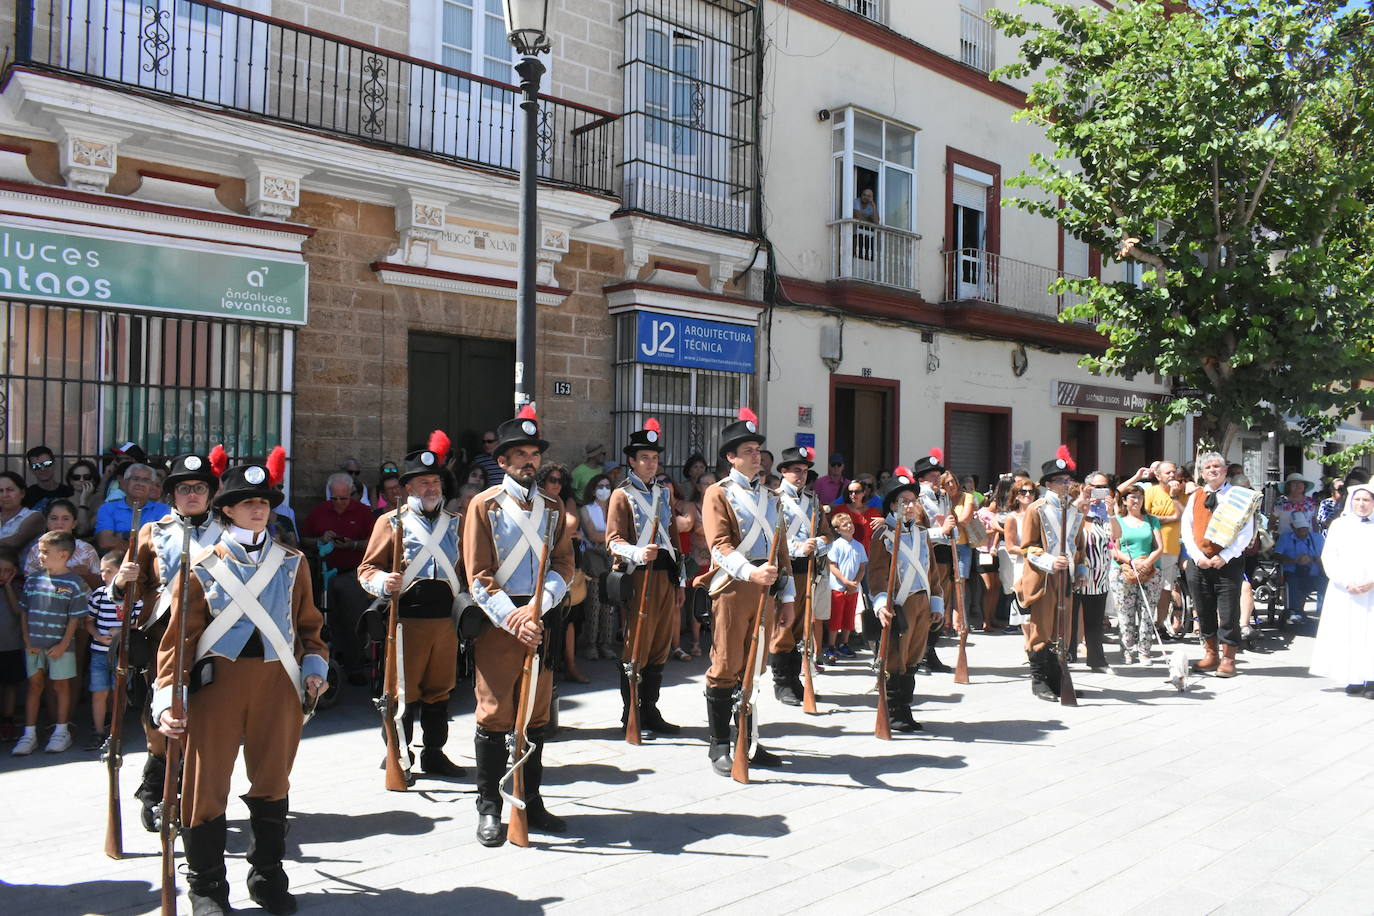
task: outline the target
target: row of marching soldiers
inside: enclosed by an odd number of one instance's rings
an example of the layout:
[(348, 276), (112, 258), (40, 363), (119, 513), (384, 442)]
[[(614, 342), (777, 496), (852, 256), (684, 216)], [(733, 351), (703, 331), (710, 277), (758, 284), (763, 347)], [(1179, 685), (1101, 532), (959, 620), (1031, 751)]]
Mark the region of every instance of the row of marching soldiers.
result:
[[(266, 530), (271, 511), (279, 502), (284, 453), (230, 468), (222, 450), (174, 458), (167, 481), (175, 511), (144, 526), (116, 581), (116, 599), (134, 590), (146, 607), (138, 629), (156, 650), (150, 715), (145, 726), (151, 756), (138, 792), (148, 829), (157, 827), (166, 741), (182, 741), (181, 828), (190, 896), (196, 916), (230, 912), (224, 854), (230, 777), (241, 746), (250, 778), (249, 896), (270, 913), (295, 912), (283, 866), (290, 772), (306, 717), (326, 685), (327, 652), (303, 554), (273, 541)], [(505, 480), (475, 497), (462, 520), (445, 510), (440, 474), (449, 444), (441, 432), (405, 460), (405, 503), (379, 517), (357, 574), (362, 587), (392, 608), (387, 708), (406, 737), (392, 743), (408, 784), (414, 723), (421, 727), (420, 765), (428, 774), (461, 775), (445, 753), (460, 637), (469, 641), (475, 678), (477, 839), (489, 847), (507, 842), (503, 801), (525, 829), (558, 834), (567, 827), (542, 801), (543, 752), (552, 691), (552, 672), (542, 664), (544, 616), (563, 601), (575, 566), (571, 538), (560, 502), (539, 492), (535, 479), (548, 444), (531, 407), (499, 427), (493, 453)], [(759, 744), (753, 695), (768, 656), (778, 698), (796, 705), (815, 650), (807, 601), (829, 568), (824, 559), (834, 543), (825, 513), (807, 484), (814, 458), (811, 448), (788, 448), (777, 465), (784, 483), (774, 492), (760, 482), (764, 433), (746, 408), (721, 433), (720, 456), (731, 470), (703, 495), (703, 525), (712, 563), (694, 582), (711, 596), (712, 650), (705, 682), (710, 765), (716, 772), (747, 781), (748, 767), (778, 765), (778, 758)], [(650, 419), (623, 447), (632, 472), (612, 495), (607, 511), (607, 543), (627, 584), (623, 592), (630, 617), (620, 680), (627, 739), (638, 744), (639, 733), (677, 734), (657, 708), (664, 669), (678, 624), (677, 589), (684, 584), (674, 535), (689, 525), (656, 480), (664, 447), (658, 422)], [(874, 611), (885, 628), (886, 718), (897, 731), (918, 730), (911, 711), (916, 670), (932, 633), (941, 630), (954, 576), (948, 498), (933, 484), (944, 470), (936, 456), (895, 472), (881, 494), (885, 524), (873, 537), (868, 576)], [(1032, 606), (1027, 638), (1037, 688), (1055, 678), (1047, 657), (1049, 622)], [(196, 545), (185, 576), (178, 576), (187, 541)], [(173, 704), (174, 684), (186, 684), (184, 706)], [(1056, 553), (1051, 530), (1044, 553)], [(176, 663), (181, 633), (183, 669)], [(1051, 560), (1046, 576), (1063, 568)]]

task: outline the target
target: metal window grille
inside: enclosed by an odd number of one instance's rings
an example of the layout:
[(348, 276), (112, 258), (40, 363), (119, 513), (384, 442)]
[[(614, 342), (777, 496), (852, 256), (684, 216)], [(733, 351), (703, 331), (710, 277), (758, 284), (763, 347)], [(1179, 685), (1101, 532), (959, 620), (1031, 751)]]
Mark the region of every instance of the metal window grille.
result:
[(757, 66), (761, 52), (761, 9), (754, 0), (627, 0), (624, 23), (624, 150), (621, 166), (625, 207), (705, 227), (744, 234), (756, 234)]
[(873, 21), (885, 24), (887, 20), (886, 9), (886, 0), (829, 0), (835, 5), (848, 10)]
[(708, 467), (714, 468), (722, 429), (736, 418), (740, 405), (749, 403), (752, 375), (712, 370), (692, 369), (635, 362), (635, 313), (617, 315), (617, 349), (613, 416), (617, 443), (622, 443), (651, 416), (657, 418), (662, 426), (665, 451), (662, 456), (662, 467), (677, 479), (688, 456), (698, 453), (705, 455)]
[(127, 441), (139, 443), (150, 456), (207, 450), (221, 442), (232, 457), (264, 456), (275, 444), (289, 444), (294, 330), (280, 326), (0, 300), (0, 461), (13, 466), (30, 446), (45, 444), (61, 459), (98, 456), (108, 447)]

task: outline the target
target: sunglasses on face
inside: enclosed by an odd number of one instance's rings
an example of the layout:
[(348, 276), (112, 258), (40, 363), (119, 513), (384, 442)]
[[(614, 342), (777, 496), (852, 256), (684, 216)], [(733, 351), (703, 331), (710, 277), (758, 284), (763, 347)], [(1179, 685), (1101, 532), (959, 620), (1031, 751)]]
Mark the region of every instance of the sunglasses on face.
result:
[(93, 475), (89, 474), (70, 474), (70, 479), (74, 481), (88, 481), (93, 479)]
[(1031, 489), (1023, 489), (1018, 491), (1018, 495), (1034, 495), (1035, 491)]
[(48, 459), (43, 461), (30, 463), (29, 467), (32, 470), (37, 470), (50, 467), (55, 463), (53, 459)]
[(495, 444), (497, 440), (494, 438), (485, 438), (481, 441), (485, 444)]
[(558, 476), (551, 476), (545, 479), (547, 483), (561, 484), (565, 483), (565, 478)]
[(176, 495), (201, 495), (208, 494), (209, 488), (207, 484), (203, 483), (188, 483), (186, 484), (179, 484), (175, 489)]
[(359, 476), (361, 473), (361, 469), (347, 469), (346, 472), (352, 476)]

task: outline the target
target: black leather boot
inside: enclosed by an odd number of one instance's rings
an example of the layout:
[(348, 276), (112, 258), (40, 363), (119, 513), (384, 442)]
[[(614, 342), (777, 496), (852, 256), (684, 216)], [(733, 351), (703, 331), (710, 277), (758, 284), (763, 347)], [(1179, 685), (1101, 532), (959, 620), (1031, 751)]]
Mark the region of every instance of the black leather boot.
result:
[(476, 805), (479, 818), (476, 834), (481, 845), (497, 848), (506, 842), (506, 827), (501, 823), (502, 800), (499, 789), (499, 783), (508, 765), (509, 754), (504, 733), (492, 732), (478, 727), (475, 734), (476, 788)]
[(794, 648), (788, 655), (788, 666), (789, 684), (795, 696), (801, 699), (804, 694), (804, 686), (802, 682), (802, 671), (805, 660), (800, 648)]
[(788, 706), (801, 706), (800, 692), (794, 692), (792, 684), (791, 663), (791, 653), (773, 653), (767, 656), (773, 679), (775, 696), (778, 701)]
[(1058, 693), (1049, 686), (1045, 658), (1048, 648), (1027, 653), (1031, 674), (1031, 686), (1033, 695), (1041, 699), (1049, 701), (1059, 701)]
[(707, 687), (706, 691), (709, 737), (709, 757), (712, 768), (717, 774), (727, 777), (731, 775), (733, 764), (731, 757), (731, 724), (734, 702), (732, 689), (727, 687)]
[(658, 707), (664, 672), (664, 664), (646, 666), (641, 672), (641, 681), (639, 689), (640, 723), (642, 729), (659, 734), (676, 736), (682, 732), (680, 727), (664, 719)]
[(530, 828), (543, 832), (556, 834), (564, 832), (568, 828), (565, 820), (549, 812), (543, 802), (541, 792), (543, 769), (542, 756), (545, 744), (547, 728), (530, 728), (527, 734), (533, 748), (523, 768), (527, 821)]
[[(619, 669), (619, 686), (622, 703), (622, 711), (620, 721), (622, 726), (626, 726), (628, 721), (628, 714), (631, 693), (630, 688), (629, 674), (626, 670), (626, 666), (622, 664)], [(641, 701), (640, 705), (642, 710), (643, 671), (641, 671), (641, 680), (640, 684), (641, 696)], [(641, 717), (640, 727), (642, 732), (645, 727)]]
[(141, 782), (134, 794), (141, 804), (140, 819), (145, 830), (151, 833), (158, 833), (160, 829), (161, 808), (164, 792), (166, 768), (166, 761), (164, 757), (150, 753), (147, 757), (143, 768)]
[(909, 733), (922, 730), (923, 726), (915, 720), (910, 706), (914, 696), (915, 675), (911, 673), (904, 673), (893, 676), (889, 682), (889, 699), (891, 705), (893, 693), (895, 693), (895, 708), (891, 715), (893, 726), (899, 731)]
[(244, 800), (250, 811), (251, 838), (246, 858), (251, 865), (247, 881), (250, 898), (265, 910), (275, 916), (285, 916), (296, 912), (297, 904), (294, 896), (289, 893), (287, 876), (282, 866), (287, 828), (288, 802), (286, 798), (274, 800), (245, 796)]
[(444, 752), (449, 733), (448, 700), (444, 700), (434, 703), (420, 703), (419, 718), (422, 734), (423, 747), (420, 761), (425, 773), (429, 775), (453, 778), (465, 775), (465, 769), (448, 759)]
[(225, 815), (199, 825), (180, 830), (186, 861), (186, 875), (188, 887), (188, 899), (191, 904), (193, 916), (221, 916), (235, 911), (229, 904), (229, 887), (227, 883), (224, 853), (227, 824)]
[(924, 663), (931, 673), (946, 673), (951, 671), (952, 669), (937, 657), (935, 643), (935, 634), (933, 631), (929, 640), (924, 658)]

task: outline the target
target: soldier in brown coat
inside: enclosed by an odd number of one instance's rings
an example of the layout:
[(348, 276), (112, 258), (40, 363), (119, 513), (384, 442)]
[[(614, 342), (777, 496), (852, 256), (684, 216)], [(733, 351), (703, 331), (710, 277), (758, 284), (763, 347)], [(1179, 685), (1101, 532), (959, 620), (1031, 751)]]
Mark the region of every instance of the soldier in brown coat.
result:
[(1073, 577), (1081, 565), (1082, 541), (1082, 515), (1070, 504), (1069, 489), (1076, 479), (1075, 468), (1066, 448), (1061, 446), (1057, 457), (1043, 464), (1040, 482), (1047, 494), (1028, 506), (1021, 536), (1021, 546), (1026, 552), (1026, 563), (1016, 585), (1017, 596), (1029, 620), (1023, 624), (1025, 644), (1032, 675), (1033, 694), (1045, 700), (1059, 701), (1061, 669), (1053, 644), (1059, 636), (1057, 614), (1061, 594), (1071, 606)]
[[(691, 517), (678, 515), (671, 504), (671, 491), (656, 482), (663, 445), (659, 422), (651, 417), (643, 429), (633, 432), (624, 450), (632, 472), (612, 493), (607, 507), (606, 544), (619, 565), (633, 570), (631, 599), (625, 607), (629, 616), (620, 681), (623, 706), (622, 725), (628, 720), (631, 677), (638, 677), (639, 724), (642, 731), (671, 735), (680, 734), (680, 727), (665, 720), (657, 707), (665, 665), (678, 635), (681, 587), (676, 542), (677, 531), (691, 529)], [(638, 658), (631, 658), (637, 646)]]
[[(760, 480), (762, 436), (755, 415), (746, 408), (740, 411), (740, 419), (723, 429), (720, 455), (731, 465), (731, 472), (707, 490), (703, 497), (703, 529), (711, 555), (711, 567), (695, 581), (713, 597), (711, 664), (707, 672), (707, 700), (710, 735), (709, 759), (715, 772), (728, 777), (732, 772), (731, 741), (732, 711), (748, 657), (754, 618), (761, 598), (765, 600), (761, 639), (766, 639), (772, 625), (768, 611), (775, 600), (781, 603), (776, 622), (779, 627), (790, 627), (794, 613), (795, 584), (788, 575), (773, 598), (767, 595), (779, 578), (780, 568), (772, 562), (779, 510), (777, 497)], [(749, 761), (756, 766), (779, 766), (779, 758), (757, 745)]]
[[(502, 799), (499, 785), (510, 758), (506, 736), (516, 728), (523, 728), (531, 750), (523, 769), (528, 826), (555, 834), (566, 829), (565, 821), (547, 811), (541, 796), (543, 747), (552, 691), (552, 671), (541, 665), (528, 722), (516, 722), (525, 649), (543, 645), (543, 616), (561, 603), (575, 570), (571, 534), (565, 527), (562, 503), (540, 492), (535, 477), (549, 443), (540, 437), (538, 419), (528, 406), (517, 417), (500, 425), (492, 454), (506, 475), (502, 483), (474, 496), (464, 520), (462, 554), (471, 594), (492, 625), (474, 639), (476, 711), (476, 777), (479, 843), (500, 847), (507, 837), (501, 821)], [(550, 561), (544, 577), (541, 607), (533, 604), (543, 544), (550, 544)]]

